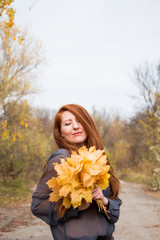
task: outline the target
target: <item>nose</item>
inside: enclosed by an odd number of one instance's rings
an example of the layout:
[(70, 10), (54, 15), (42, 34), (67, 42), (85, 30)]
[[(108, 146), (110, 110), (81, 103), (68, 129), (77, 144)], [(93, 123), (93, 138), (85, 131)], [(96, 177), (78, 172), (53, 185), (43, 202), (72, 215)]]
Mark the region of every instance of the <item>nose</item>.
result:
[(74, 129), (78, 129), (79, 127), (79, 125), (77, 121), (74, 121), (73, 123), (73, 127)]

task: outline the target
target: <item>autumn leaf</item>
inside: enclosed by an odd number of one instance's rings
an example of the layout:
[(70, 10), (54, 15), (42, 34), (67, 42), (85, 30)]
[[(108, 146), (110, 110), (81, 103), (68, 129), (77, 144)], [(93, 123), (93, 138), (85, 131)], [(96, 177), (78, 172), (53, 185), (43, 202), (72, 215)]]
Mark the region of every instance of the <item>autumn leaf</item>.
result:
[(54, 189), (54, 191), (50, 193), (49, 201), (54, 202), (54, 201), (58, 201), (60, 198), (58, 194), (59, 192), (55, 190), (57, 189)]
[(63, 204), (66, 209), (70, 208), (71, 206), (71, 201), (70, 197), (64, 197), (63, 200)]
[(74, 189), (71, 184), (64, 184), (59, 191), (59, 195), (62, 197), (66, 197), (68, 195), (70, 195), (68, 194), (74, 190)]
[(109, 179), (110, 175), (108, 172), (110, 167), (107, 163), (107, 157), (104, 153), (104, 150), (96, 150), (95, 146), (91, 147), (88, 149), (84, 146), (78, 150), (78, 153), (74, 152), (71, 153), (71, 156), (60, 160), (60, 163), (54, 163), (54, 167), (57, 173), (57, 177), (50, 180), (47, 183), (49, 187), (52, 191), (50, 195), (49, 201), (53, 202), (59, 200), (57, 199), (63, 198), (63, 204), (66, 209), (70, 207), (71, 205), (75, 208), (81, 206), (83, 199), (87, 202), (92, 202), (92, 191), (96, 183), (102, 190), (107, 188), (109, 185)]
[(93, 188), (86, 188), (82, 187), (78, 189), (74, 189), (71, 194), (71, 203), (73, 206), (75, 208), (79, 206), (81, 206), (82, 199), (84, 199), (88, 202), (92, 202), (92, 192)]

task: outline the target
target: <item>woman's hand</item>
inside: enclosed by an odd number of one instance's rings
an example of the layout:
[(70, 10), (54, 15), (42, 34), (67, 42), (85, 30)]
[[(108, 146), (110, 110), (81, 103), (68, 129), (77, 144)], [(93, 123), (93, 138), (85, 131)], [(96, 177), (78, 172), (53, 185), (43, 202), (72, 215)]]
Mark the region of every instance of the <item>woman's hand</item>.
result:
[(79, 211), (82, 211), (86, 209), (90, 206), (90, 203), (87, 203), (86, 200), (83, 199), (82, 201), (82, 205), (79, 207), (78, 208)]
[(95, 201), (96, 200), (100, 199), (106, 207), (108, 204), (108, 199), (106, 198), (105, 197), (103, 194), (102, 190), (99, 188), (101, 187), (99, 187), (96, 185), (95, 185), (93, 190), (92, 193), (92, 197)]

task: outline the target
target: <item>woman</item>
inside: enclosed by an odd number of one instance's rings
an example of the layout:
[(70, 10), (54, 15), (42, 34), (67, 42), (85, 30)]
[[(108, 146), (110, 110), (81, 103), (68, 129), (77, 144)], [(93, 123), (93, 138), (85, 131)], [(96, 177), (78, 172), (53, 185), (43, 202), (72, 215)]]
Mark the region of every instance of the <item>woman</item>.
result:
[[(82, 206), (74, 209), (73, 207), (67, 210), (63, 207), (61, 199), (57, 202), (48, 202), (50, 191), (46, 183), (50, 179), (57, 176), (53, 164), (54, 162), (60, 163), (60, 159), (62, 158), (68, 157), (73, 150), (76, 151), (84, 145), (88, 148), (94, 145), (98, 151), (98, 149), (104, 149), (103, 144), (93, 120), (86, 110), (82, 106), (74, 104), (67, 104), (69, 105), (62, 106), (56, 115), (54, 125), (54, 137), (59, 149), (53, 154), (49, 158), (45, 167), (44, 172), (35, 192), (32, 197), (31, 209), (33, 214), (46, 222), (50, 227), (54, 240), (95, 240), (99, 239), (110, 240), (114, 239), (112, 235), (115, 228), (114, 224), (118, 221), (121, 201), (118, 197), (120, 185), (118, 180), (114, 175), (112, 166), (110, 166), (109, 174), (111, 174), (110, 181), (110, 185), (107, 189), (102, 191), (97, 185), (94, 188), (92, 194), (92, 203), (83, 202)], [(100, 213), (96, 202), (95, 200), (100, 199), (108, 210), (109, 219), (103, 210)]]

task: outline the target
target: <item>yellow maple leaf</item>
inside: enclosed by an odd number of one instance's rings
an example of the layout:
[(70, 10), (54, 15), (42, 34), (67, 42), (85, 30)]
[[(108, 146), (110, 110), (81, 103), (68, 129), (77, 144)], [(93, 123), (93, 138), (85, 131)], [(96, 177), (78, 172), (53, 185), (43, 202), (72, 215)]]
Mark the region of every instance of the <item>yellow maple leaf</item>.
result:
[(70, 197), (64, 197), (63, 200), (63, 204), (66, 209), (70, 208), (71, 206), (71, 201)]
[(53, 177), (49, 180), (48, 180), (47, 184), (52, 191), (50, 194), (49, 201), (54, 202), (54, 201), (58, 201), (61, 197), (59, 196), (59, 192), (60, 186), (58, 185), (55, 177)]
[(64, 184), (59, 191), (59, 194), (62, 198), (64, 196), (65, 197), (71, 192), (72, 192), (74, 188), (73, 187), (71, 184)]
[(81, 180), (84, 186), (88, 187), (94, 184), (95, 180), (95, 176), (91, 175), (88, 171), (84, 172), (86, 171), (82, 171), (80, 175)]
[(110, 174), (108, 174), (107, 172), (103, 175), (101, 175), (101, 178), (97, 179), (96, 184), (97, 182), (97, 185), (102, 189), (100, 190), (104, 190), (109, 186), (109, 182)]
[(81, 206), (82, 199), (84, 199), (88, 202), (92, 202), (92, 192), (93, 188), (88, 188), (80, 187), (82, 188), (75, 189), (72, 191), (71, 196), (71, 203), (73, 206), (75, 208), (79, 206)]
[(105, 154), (104, 155), (104, 150), (96, 150), (95, 146), (88, 149), (84, 146), (78, 150), (78, 153), (73, 151), (70, 156), (65, 159), (60, 159), (60, 163), (54, 163), (54, 167), (57, 173), (57, 177), (50, 180), (47, 183), (49, 187), (53, 192), (50, 195), (50, 201), (56, 201), (61, 198), (63, 198), (63, 204), (66, 209), (70, 207), (71, 205), (75, 208), (81, 206), (83, 199), (87, 202), (92, 202), (92, 191), (96, 183), (102, 190), (105, 189), (109, 186), (109, 180), (110, 174), (108, 173), (110, 166), (107, 165), (107, 158)]
[(57, 181), (55, 177), (53, 177), (49, 180), (48, 180), (47, 184), (51, 190), (53, 187), (55, 187), (53, 188), (58, 187)]
[(51, 202), (55, 202), (59, 200), (61, 198), (58, 194), (58, 191), (57, 193), (55, 188), (54, 191), (50, 193), (49, 201)]
[(88, 172), (92, 175), (97, 175), (101, 173), (101, 168), (103, 167), (99, 165), (92, 162), (93, 163), (87, 162), (86, 162), (83, 167), (83, 171)]

